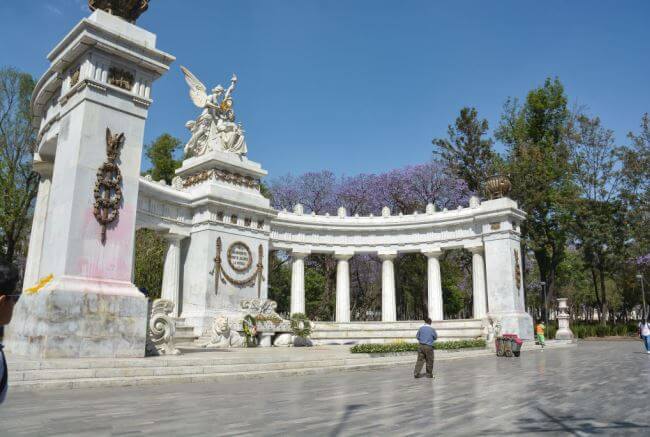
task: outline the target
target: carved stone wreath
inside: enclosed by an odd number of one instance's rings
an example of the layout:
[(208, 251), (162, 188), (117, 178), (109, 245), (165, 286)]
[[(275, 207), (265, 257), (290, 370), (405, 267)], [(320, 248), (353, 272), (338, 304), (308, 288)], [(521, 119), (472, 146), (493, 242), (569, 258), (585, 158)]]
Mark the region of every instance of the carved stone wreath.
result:
[(121, 190), (122, 177), (121, 172), (115, 161), (119, 158), (120, 150), (126, 138), (123, 133), (112, 135), (108, 127), (106, 131), (107, 155), (107, 159), (97, 171), (97, 179), (94, 190), (94, 199), (95, 199), (93, 212), (102, 229), (101, 234), (101, 241), (103, 245), (106, 240), (106, 230), (108, 225), (118, 219), (122, 198), (122, 188)]

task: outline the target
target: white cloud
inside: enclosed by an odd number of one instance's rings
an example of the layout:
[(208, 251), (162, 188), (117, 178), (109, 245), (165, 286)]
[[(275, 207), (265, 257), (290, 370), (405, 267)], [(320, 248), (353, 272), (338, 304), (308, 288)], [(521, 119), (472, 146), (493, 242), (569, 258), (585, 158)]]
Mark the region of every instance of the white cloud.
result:
[(56, 15), (62, 16), (63, 14), (63, 13), (60, 9), (53, 5), (49, 3), (47, 3), (44, 5), (47, 10)]

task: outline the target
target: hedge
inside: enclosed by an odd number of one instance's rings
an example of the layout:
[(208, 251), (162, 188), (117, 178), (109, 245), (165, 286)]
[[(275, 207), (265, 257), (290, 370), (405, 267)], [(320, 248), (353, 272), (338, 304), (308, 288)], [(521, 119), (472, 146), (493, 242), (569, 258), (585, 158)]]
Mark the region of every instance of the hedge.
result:
[[(351, 348), (351, 353), (389, 353), (410, 352), (414, 352), (418, 350), (418, 343), (394, 342), (396, 343), (378, 344), (360, 344), (356, 345)], [(434, 349), (441, 350), (454, 350), (466, 348), (486, 348), (486, 341), (482, 339), (474, 339), (472, 340), (444, 341), (435, 343)]]

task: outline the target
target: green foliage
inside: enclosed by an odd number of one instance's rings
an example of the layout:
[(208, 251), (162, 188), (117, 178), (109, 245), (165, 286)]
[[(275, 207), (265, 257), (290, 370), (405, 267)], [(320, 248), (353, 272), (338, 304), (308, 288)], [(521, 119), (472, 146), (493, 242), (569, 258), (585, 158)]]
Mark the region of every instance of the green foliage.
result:
[(135, 238), (135, 263), (134, 282), (137, 287), (141, 289), (146, 289), (149, 295), (152, 300), (160, 297), (161, 293), (162, 279), (167, 244), (160, 236), (153, 231), (148, 229), (141, 229), (136, 231)]
[[(467, 267), (468, 260), (463, 252), (457, 251), (447, 255), (441, 259), (441, 282), (443, 294), (443, 306), (444, 314), (451, 318), (457, 318), (463, 309), (466, 309), (465, 314), (470, 315), (472, 310), (469, 306), (471, 298), (466, 291), (460, 287), (466, 277), (466, 272), (462, 270)], [(463, 318), (464, 314), (459, 317)], [(471, 266), (471, 258), (469, 261)]]
[(493, 170), (491, 166), (495, 158), (495, 154), (492, 149), (492, 140), (484, 137), (489, 129), (487, 119), (479, 120), (476, 108), (463, 107), (460, 111), (460, 115), (456, 118), (454, 126), (448, 125), (448, 138), (439, 138), (432, 141), (435, 147), (434, 154), (440, 156), (457, 176), (465, 181), (469, 189), (474, 192), (479, 192), (482, 185)]
[(182, 143), (179, 139), (172, 136), (170, 134), (164, 133), (157, 138), (151, 143), (145, 147), (145, 154), (151, 162), (152, 166), (147, 173), (151, 175), (154, 180), (164, 180), (169, 184), (174, 176), (175, 170), (181, 166), (181, 160), (174, 160), (174, 154)]
[(305, 287), (306, 311), (309, 318), (313, 320), (331, 320), (335, 309), (335, 296), (326, 294), (326, 278), (322, 271), (317, 266), (306, 266), (305, 271)]
[(591, 323), (575, 323), (570, 326), (570, 328), (576, 338), (604, 337), (611, 336), (615, 336), (628, 337), (637, 335), (638, 326), (633, 323), (626, 324), (606, 325)]
[(269, 299), (274, 300), (277, 304), (277, 310), (281, 313), (288, 313), (290, 309), (291, 272), (286, 254), (275, 251), (269, 254), (269, 270), (268, 293)]
[(571, 166), (572, 116), (567, 107), (567, 99), (562, 84), (557, 80), (546, 79), (544, 85), (529, 92), (522, 106), (516, 99), (509, 99), (506, 103), (501, 123), (495, 136), (507, 146), (508, 168), (513, 187), (511, 195), (529, 216), (522, 224), (522, 233), (527, 247), (533, 250), (540, 272), (541, 280), (547, 283), (549, 300), (555, 296), (557, 271), (563, 259), (568, 236), (567, 224), (571, 221), (571, 208), (576, 197), (576, 189), (573, 183), (573, 170)]
[[(359, 344), (354, 346), (350, 349), (351, 353), (390, 353), (413, 352), (417, 351), (419, 346), (417, 343), (395, 342), (396, 343), (378, 344)], [(434, 345), (434, 349), (441, 350), (453, 350), (469, 348), (486, 348), (486, 341), (482, 339), (474, 339), (472, 340), (461, 340), (436, 342)]]
[(37, 193), (39, 177), (32, 169), (32, 157), (36, 143), (36, 130), (32, 124), (29, 103), (35, 82), (31, 76), (11, 68), (1, 68), (0, 73), (0, 193), (0, 256), (10, 263), (14, 262), (15, 255), (25, 256), (27, 248), (33, 202)]
[(426, 277), (427, 279), (427, 262), (425, 257), (420, 254), (403, 254), (396, 258), (395, 263), (395, 268), (396, 288), (400, 290), (396, 297), (397, 314), (399, 320), (417, 320), (422, 319), (427, 312), (426, 300), (427, 292)]

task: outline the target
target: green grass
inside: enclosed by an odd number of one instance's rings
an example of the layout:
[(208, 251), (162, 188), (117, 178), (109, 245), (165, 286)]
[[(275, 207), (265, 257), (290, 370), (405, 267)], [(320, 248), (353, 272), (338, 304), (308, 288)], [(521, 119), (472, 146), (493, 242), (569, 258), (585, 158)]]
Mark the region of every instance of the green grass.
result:
[[(381, 344), (360, 344), (356, 345), (351, 348), (351, 353), (388, 353), (413, 352), (418, 350), (418, 344), (414, 343), (398, 342), (393, 343)], [(440, 342), (435, 342), (434, 349), (439, 350), (455, 350), (467, 348), (486, 348), (486, 342), (482, 339), (475, 339), (473, 340), (442, 341)]]

